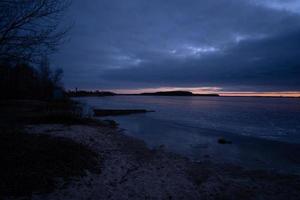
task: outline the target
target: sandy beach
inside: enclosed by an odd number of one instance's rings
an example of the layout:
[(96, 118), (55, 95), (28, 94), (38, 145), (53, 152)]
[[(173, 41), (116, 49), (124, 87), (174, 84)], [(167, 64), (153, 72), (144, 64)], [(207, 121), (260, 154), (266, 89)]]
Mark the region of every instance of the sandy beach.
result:
[(43, 199), (124, 199), (298, 199), (300, 188), (300, 177), (292, 175), (277, 174), (265, 171), (257, 171), (245, 170), (237, 166), (215, 164), (207, 161), (192, 162), (185, 158), (175, 154), (166, 152), (163, 147), (151, 150), (141, 141), (124, 135), (118, 128), (113, 128), (105, 126), (93, 125), (81, 125), (41, 124), (39, 125), (28, 125), (25, 130), (31, 134), (46, 134), (55, 137), (64, 137), (69, 138), (78, 143), (83, 144), (95, 152), (104, 161), (98, 167), (102, 169), (100, 174), (95, 174), (87, 172), (87, 176), (77, 177), (70, 180), (66, 185), (63, 180), (58, 184), (57, 188), (54, 192), (43, 194), (35, 194), (31, 197), (36, 200)]

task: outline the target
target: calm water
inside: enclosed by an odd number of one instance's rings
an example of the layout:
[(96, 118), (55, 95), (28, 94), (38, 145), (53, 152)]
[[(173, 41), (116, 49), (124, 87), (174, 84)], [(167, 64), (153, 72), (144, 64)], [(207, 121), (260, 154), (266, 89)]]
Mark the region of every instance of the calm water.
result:
[[(124, 108), (142, 108), (156, 111), (157, 112), (151, 113), (114, 117), (107, 117), (117, 121), (120, 125), (120, 127), (126, 129), (125, 133), (138, 138), (144, 140), (149, 147), (155, 147), (164, 145), (167, 150), (182, 154), (196, 160), (208, 159), (215, 162), (239, 164), (245, 167), (258, 168), (265, 168), (291, 172), (300, 173), (300, 99), (286, 98), (210, 97), (172, 97), (138, 96), (115, 96), (113, 97), (97, 97), (77, 98), (77, 99), (93, 108), (108, 108), (113, 109)], [(217, 141), (221, 136), (233, 142), (233, 144), (220, 145)]]

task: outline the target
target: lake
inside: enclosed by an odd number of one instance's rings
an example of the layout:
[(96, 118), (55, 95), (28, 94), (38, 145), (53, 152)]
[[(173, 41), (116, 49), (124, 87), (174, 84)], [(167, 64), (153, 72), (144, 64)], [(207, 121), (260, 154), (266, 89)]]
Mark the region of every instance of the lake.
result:
[[(156, 110), (152, 113), (138, 114), (125, 116), (109, 117), (105, 117), (105, 119), (112, 119), (118, 122), (121, 128), (125, 129), (124, 133), (143, 140), (151, 148), (155, 148), (163, 145), (166, 150), (181, 154), (197, 161), (208, 160), (219, 163), (227, 163), (236, 164), (247, 168), (266, 169), (300, 174), (300, 98), (294, 98), (230, 97), (202, 97), (132, 96), (122, 96), (100, 97), (92, 97), (74, 98), (92, 108), (115, 109), (143, 109)], [(218, 144), (218, 138), (224, 138), (232, 142), (232, 144)]]

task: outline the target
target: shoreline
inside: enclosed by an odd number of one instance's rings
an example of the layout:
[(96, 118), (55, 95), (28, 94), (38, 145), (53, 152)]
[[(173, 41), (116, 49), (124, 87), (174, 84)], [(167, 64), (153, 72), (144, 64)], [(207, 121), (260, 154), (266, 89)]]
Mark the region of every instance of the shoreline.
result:
[[(99, 170), (101, 174), (92, 172), (87, 168), (83, 175), (70, 177), (66, 181), (55, 174), (50, 175), (57, 180), (54, 191), (46, 193), (39, 193), (33, 192), (29, 198), (35, 200), (44, 200), (59, 199), (63, 200), (102, 199), (199, 199), (297, 199), (300, 194), (300, 177), (296, 175), (282, 174), (264, 170), (248, 170), (236, 165), (226, 164), (218, 164), (204, 159), (194, 162), (183, 156), (166, 151), (163, 147), (149, 149), (144, 141), (135, 138), (124, 134), (119, 126), (110, 121), (81, 118), (65, 113), (69, 108), (62, 110), (60, 105), (47, 106), (46, 113), (36, 111), (37, 105), (41, 106), (39, 102), (30, 109), (25, 106), (21, 118), (28, 115), (31, 121), (38, 123), (29, 123), (28, 119), (23, 121), (25, 130), (28, 135), (44, 135), (50, 138), (65, 138), (85, 147), (95, 153), (101, 162), (94, 167)], [(21, 198), (8, 197), (7, 200), (16, 200)], [(12, 108), (20, 109), (15, 104)], [(11, 113), (11, 109), (7, 109), (8, 113)]]
[(105, 163), (101, 166), (101, 175), (91, 174), (70, 183), (66, 188), (57, 190), (53, 193), (42, 195), (36, 195), (31, 199), (146, 199), (216, 199), (220, 198), (239, 199), (249, 199), (261, 197), (263, 199), (297, 199), (300, 189), (300, 177), (295, 175), (279, 174), (262, 170), (246, 170), (238, 166), (227, 164), (218, 164), (208, 161), (193, 162), (186, 158), (177, 154), (168, 152), (161, 148), (150, 150), (143, 141), (134, 138), (123, 134), (119, 128), (104, 127), (96, 125), (76, 125), (66, 126), (57, 124), (51, 125), (43, 125), (27, 126), (28, 132), (69, 138), (88, 147), (103, 157)]
[[(195, 161), (208, 160), (220, 164), (224, 163), (242, 166), (246, 169), (253, 170), (269, 170), (280, 173), (300, 175), (300, 161), (299, 156), (300, 148), (299, 143), (293, 143), (286, 141), (275, 140), (247, 135), (242, 135), (226, 131), (218, 131), (212, 129), (182, 126), (176, 124), (158, 120), (146, 121), (142, 120), (147, 116), (134, 115), (136, 116), (103, 117), (97, 119), (108, 119), (115, 120), (124, 131), (126, 135), (145, 141), (149, 148), (158, 148), (161, 144), (165, 146), (166, 150), (171, 151)], [(219, 140), (225, 140), (225, 144), (220, 144)]]

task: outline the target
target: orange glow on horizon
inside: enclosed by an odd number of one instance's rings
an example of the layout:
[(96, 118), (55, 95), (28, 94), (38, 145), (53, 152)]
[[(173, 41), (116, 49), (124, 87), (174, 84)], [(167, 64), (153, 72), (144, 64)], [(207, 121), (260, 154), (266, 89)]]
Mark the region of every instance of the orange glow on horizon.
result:
[(280, 92), (220, 92), (219, 94), (222, 96), (242, 96), (249, 97), (253, 96), (268, 97), (300, 97), (300, 91), (292, 91), (294, 92), (288, 91), (282, 91)]

